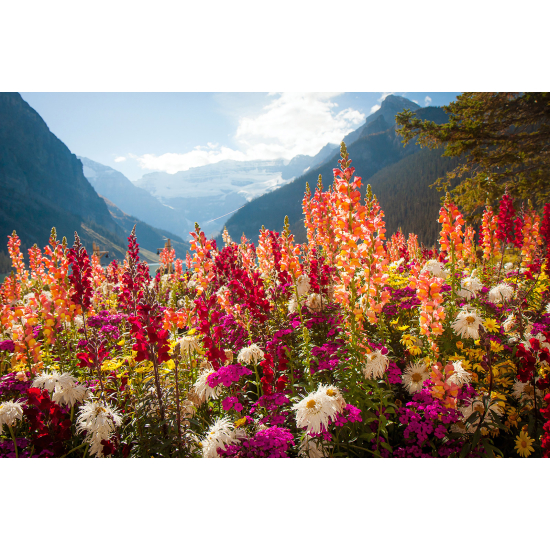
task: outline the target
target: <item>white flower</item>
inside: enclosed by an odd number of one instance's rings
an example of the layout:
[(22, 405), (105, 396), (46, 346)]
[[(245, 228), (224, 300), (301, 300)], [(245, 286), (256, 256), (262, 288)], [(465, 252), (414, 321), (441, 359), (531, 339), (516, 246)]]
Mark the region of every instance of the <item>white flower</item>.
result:
[(390, 268), (397, 268), (404, 262), (404, 258), (403, 257), (398, 260), (394, 262), (389, 265)]
[(451, 364), (453, 364), (454, 371), (452, 375), (448, 378), (448, 382), (452, 382), (457, 385), (461, 386), (465, 384), (469, 384), (471, 380), (471, 374), (462, 367), (462, 361), (456, 361)]
[(256, 344), (252, 344), (251, 346), (241, 349), (236, 360), (241, 363), (248, 363), (257, 364), (260, 359), (261, 361), (264, 357), (264, 353)]
[(494, 303), (498, 304), (509, 301), (512, 297), (514, 293), (513, 288), (509, 285), (505, 283), (501, 283), (494, 287), (489, 291), (488, 296), (489, 300)]
[(83, 402), (88, 396), (88, 389), (84, 385), (80, 384), (78, 385), (73, 385), (57, 388), (52, 397), (52, 400), (62, 406), (66, 405), (72, 408), (76, 402)]
[(203, 370), (194, 384), (194, 388), (196, 396), (200, 399), (200, 403), (203, 403), (211, 398), (216, 399), (220, 394), (223, 388), (221, 384), (213, 388), (208, 385), (208, 377), (212, 374), (216, 372), (213, 368), (209, 368), (211, 369)]
[(327, 458), (328, 455), (324, 446), (307, 434), (306, 433), (301, 442), (299, 449), (299, 456), (307, 458)]
[(299, 428), (306, 428), (307, 432), (312, 433), (321, 433), (323, 425), (327, 429), (330, 419), (335, 416), (336, 412), (334, 402), (328, 398), (326, 394), (322, 392), (316, 391), (303, 398), (300, 402), (291, 407), (296, 411), (296, 426)]
[(231, 444), (238, 442), (237, 434), (231, 421), (226, 417), (217, 420), (209, 429), (205, 439), (202, 440), (201, 443), (203, 458), (216, 458), (219, 456), (217, 451), (218, 447), (224, 450)]
[(73, 320), (75, 325), (79, 328), (83, 327), (84, 321), (82, 315), (76, 315)]
[(422, 270), (422, 272), (429, 271), (433, 276), (438, 277), (446, 278), (449, 273), (444, 268), (443, 264), (433, 259), (427, 261)]
[(404, 387), (411, 394), (417, 393), (422, 390), (424, 381), (430, 377), (424, 361), (420, 361), (406, 367), (402, 376)]
[[(518, 380), (514, 383), (512, 396), (519, 400), (533, 400), (533, 395), (534, 395), (532, 382), (524, 383)], [(536, 391), (537, 398), (541, 400), (543, 399), (545, 394), (537, 388)]]
[(476, 292), (482, 289), (483, 285), (479, 279), (475, 277), (471, 276), (462, 279), (461, 284), (461, 289), (456, 293), (461, 297), (468, 299), (468, 300), (476, 297)]
[(169, 274), (163, 274), (160, 279), (161, 283), (165, 283), (169, 281), (171, 277), (171, 275)]
[[(454, 431), (471, 433), (475, 432), (484, 414), (485, 408), (481, 397), (477, 397), (469, 404), (459, 409), (464, 418), (462, 421), (454, 425), (452, 429)], [(498, 427), (495, 423), (491, 414), (491, 412), (495, 413), (498, 416), (502, 416), (503, 412), (502, 408), (495, 402), (492, 402), (483, 420), (482, 426), (486, 427), (490, 429), (494, 429)], [(478, 412), (478, 417), (467, 426), (465, 424), (468, 419), (474, 412)]]
[(304, 274), (299, 276), (296, 281), (297, 293), (299, 297), (303, 296), (309, 292), (310, 288), (309, 276), (308, 276)]
[(483, 322), (483, 319), (478, 315), (476, 310), (469, 311), (467, 310), (461, 310), (458, 314), (455, 320), (452, 324), (452, 327), (456, 334), (463, 338), (470, 338), (479, 339), (479, 329)]
[(322, 394), (333, 404), (334, 414), (330, 417), (333, 422), (338, 413), (343, 413), (346, 403), (340, 391), (336, 386), (330, 385), (324, 385), (320, 384), (318, 388), (317, 393)]
[(288, 310), (290, 314), (294, 313), (297, 311), (298, 303), (295, 297), (294, 296), (289, 300), (288, 305)]
[(59, 373), (55, 370), (52, 370), (50, 374), (44, 373), (37, 377), (33, 382), (32, 387), (36, 387), (47, 390), (48, 392), (55, 391), (60, 391), (66, 388), (76, 385), (78, 381), (75, 377), (67, 373)]
[(27, 304), (30, 300), (37, 298), (36, 297), (35, 293), (31, 292), (27, 294), (22, 298), (22, 300), (23, 304)]
[(183, 308), (185, 304), (184, 300), (183, 299), (179, 299), (177, 302), (177, 307), (179, 308)]
[(502, 325), (504, 329), (507, 333), (513, 332), (516, 327), (517, 324), (513, 313), (506, 318), (506, 319), (502, 324)]
[(122, 419), (115, 408), (97, 401), (86, 401), (80, 409), (76, 423), (77, 427), (77, 434), (83, 431), (87, 431), (86, 440), (91, 444), (94, 437), (99, 438), (100, 442), (102, 439), (109, 440), (116, 427), (121, 425)]
[(196, 287), (198, 283), (197, 279), (197, 275), (196, 273), (192, 275), (187, 284), (187, 288), (190, 289), (192, 289)]
[(508, 271), (513, 269), (514, 266), (512, 262), (508, 262), (504, 265), (504, 269)]
[(546, 305), (545, 310), (547, 314), (550, 314), (550, 303)]
[(376, 349), (371, 353), (367, 355), (367, 360), (366, 364), (363, 368), (363, 372), (366, 379), (373, 379), (371, 378), (379, 379), (383, 376), (389, 364), (389, 358), (385, 355), (382, 354), (380, 350)]
[(190, 354), (196, 351), (199, 351), (199, 341), (197, 337), (191, 336), (184, 336), (176, 341), (176, 346), (181, 354)]
[(5, 424), (9, 427), (13, 426), (17, 420), (21, 420), (23, 415), (23, 411), (21, 406), (19, 403), (12, 401), (8, 401), (6, 402), (0, 403), (0, 434), (2, 434), (3, 424)]
[(321, 311), (323, 306), (322, 302), (322, 298), (319, 294), (313, 293), (308, 296), (308, 297), (306, 301), (306, 304), (309, 309), (314, 312), (319, 312)]

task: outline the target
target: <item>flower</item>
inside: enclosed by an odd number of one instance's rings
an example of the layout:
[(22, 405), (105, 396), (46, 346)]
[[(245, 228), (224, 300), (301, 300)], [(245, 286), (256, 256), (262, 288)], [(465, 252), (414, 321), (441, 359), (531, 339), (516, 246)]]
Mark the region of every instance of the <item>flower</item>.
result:
[[(502, 408), (494, 401), (491, 402), (485, 415), (485, 406), (481, 396), (474, 399), (467, 405), (459, 409), (465, 419), (457, 424), (452, 428), (456, 431), (472, 433), (476, 431), (478, 425), (483, 417), (483, 426), (486, 426), (491, 429), (497, 428), (496, 423), (495, 425), (491, 412), (498, 416), (502, 416), (504, 412)], [(467, 427), (465, 424), (469, 417), (477, 411), (478, 415)]]
[(508, 263), (504, 264), (504, 269), (508, 271), (513, 269), (513, 263), (511, 262), (506, 262)]
[(88, 395), (88, 389), (82, 384), (77, 385), (71, 385), (57, 388), (52, 397), (52, 400), (61, 406), (66, 405), (72, 408), (76, 402), (83, 402)]
[(433, 276), (438, 277), (446, 278), (449, 273), (444, 268), (443, 264), (437, 261), (432, 259), (427, 261), (422, 270), (422, 272), (429, 271)]
[(422, 360), (406, 367), (402, 377), (405, 388), (411, 394), (420, 392), (422, 389), (424, 381), (429, 378), (429, 373), (426, 368), (426, 365)]
[(378, 379), (382, 377), (387, 368), (389, 364), (389, 359), (385, 354), (384, 356), (380, 350), (376, 349), (373, 353), (367, 354), (367, 360), (366, 364), (363, 368), (363, 372), (366, 379), (370, 379), (374, 378)]
[(203, 458), (218, 458), (218, 449), (225, 450), (230, 445), (238, 441), (233, 423), (226, 417), (218, 419), (209, 429), (208, 433), (201, 443)]
[(320, 312), (322, 309), (323, 304), (322, 303), (322, 298), (319, 294), (313, 293), (308, 296), (308, 297), (306, 301), (306, 304), (309, 309), (314, 312)]
[(307, 458), (327, 458), (327, 452), (323, 444), (318, 441), (314, 439), (306, 433), (304, 437), (301, 442), (299, 449), (299, 456)]
[(252, 344), (251, 346), (241, 349), (236, 360), (240, 362), (257, 364), (258, 360), (263, 360), (264, 356), (264, 352), (255, 344)]
[(289, 300), (288, 305), (288, 310), (291, 314), (296, 312), (298, 304), (295, 297), (294, 296)]
[(330, 419), (335, 416), (336, 412), (334, 400), (328, 398), (327, 394), (323, 392), (317, 391), (308, 395), (292, 407), (296, 412), (296, 424), (298, 428), (305, 428), (308, 433), (320, 433), (323, 429), (328, 427)]
[(534, 451), (532, 444), (535, 440), (530, 438), (526, 432), (522, 430), (520, 434), (516, 439), (515, 449), (518, 454), (522, 457), (527, 457), (531, 455)]
[(335, 420), (334, 419), (338, 413), (343, 413), (346, 403), (340, 391), (336, 386), (330, 385), (319, 385), (317, 392), (325, 395), (326, 397), (333, 405), (335, 413), (331, 416), (331, 420)]
[(494, 287), (489, 291), (488, 296), (489, 300), (494, 303), (498, 304), (509, 301), (512, 297), (514, 293), (514, 289), (509, 285), (505, 283), (501, 283)]
[(91, 444), (93, 438), (99, 438), (99, 441), (104, 440), (108, 440), (116, 428), (116, 426), (121, 426), (122, 420), (116, 409), (107, 404), (91, 400), (84, 403), (80, 409), (77, 421), (77, 433), (87, 431), (86, 440)]
[(502, 324), (503, 327), (506, 333), (510, 333), (515, 332), (514, 329), (517, 328), (517, 323), (515, 317), (513, 313), (511, 313)]
[(483, 324), (484, 328), (489, 332), (493, 332), (497, 333), (499, 328), (499, 326), (495, 320), (493, 319), (486, 319), (484, 323)]
[(482, 289), (483, 285), (479, 279), (475, 277), (472, 276), (462, 279), (461, 284), (461, 289), (456, 293), (461, 297), (468, 299), (475, 298), (477, 291)]
[[(534, 393), (533, 386), (531, 382), (524, 383), (518, 380), (514, 384), (513, 389), (512, 396), (519, 400), (525, 399), (526, 400), (533, 400)], [(545, 395), (542, 391), (537, 388), (536, 393), (537, 398), (542, 401)], [(538, 377), (534, 379), (538, 381)]]
[(23, 415), (23, 411), (21, 406), (19, 403), (12, 401), (8, 401), (6, 402), (0, 403), (0, 435), (3, 429), (3, 424), (5, 424), (9, 427), (13, 426), (17, 420), (21, 420)]
[(202, 371), (195, 382), (193, 387), (196, 395), (200, 401), (200, 403), (203, 403), (211, 398), (216, 399), (220, 395), (222, 390), (222, 386), (217, 386), (213, 388), (208, 384), (208, 378), (217, 372), (212, 368)]
[(479, 329), (483, 322), (483, 319), (478, 315), (476, 310), (469, 311), (467, 310), (461, 310), (458, 314), (455, 320), (452, 324), (452, 327), (456, 334), (463, 338), (470, 338), (479, 339)]
[(296, 287), (298, 296), (300, 297), (308, 293), (310, 289), (310, 284), (309, 277), (306, 275), (301, 275), (297, 278), (296, 283)]
[(191, 354), (192, 352), (199, 351), (199, 342), (197, 337), (191, 336), (184, 336), (176, 341), (176, 347), (183, 356), (184, 353)]
[(79, 381), (74, 377), (67, 373), (59, 373), (55, 370), (52, 370), (50, 374), (44, 373), (37, 377), (33, 382), (32, 387), (36, 387), (47, 390), (48, 392), (62, 390), (75, 385)]
[(448, 378), (447, 382), (451, 382), (461, 387), (464, 384), (469, 384), (471, 380), (471, 374), (462, 367), (462, 361), (457, 361), (452, 363), (454, 371), (452, 375)]

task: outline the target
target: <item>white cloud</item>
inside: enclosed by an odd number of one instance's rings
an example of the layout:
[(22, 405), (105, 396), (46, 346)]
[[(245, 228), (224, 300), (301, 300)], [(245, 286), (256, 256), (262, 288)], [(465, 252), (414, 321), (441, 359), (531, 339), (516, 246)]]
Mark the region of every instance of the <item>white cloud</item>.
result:
[(114, 158), (114, 162), (116, 162), (118, 163), (126, 161), (126, 157), (122, 156), (121, 156)]
[(425, 105), (425, 106), (429, 106), (431, 104), (432, 100), (429, 96), (426, 96), (424, 101)]
[(379, 110), (382, 107), (378, 104), (376, 104), (371, 108), (370, 113), (371, 114), (372, 114)]
[(412, 102), (413, 102), (418, 105), (419, 105), (419, 101), (415, 100), (412, 100)]
[(381, 96), (378, 101), (379, 102), (381, 103), (382, 102), (390, 95), (392, 95), (396, 93), (397, 92), (383, 92)]
[(136, 158), (142, 169), (163, 171), (171, 173), (228, 159), (235, 160), (269, 160), (281, 158), (290, 159), (299, 154), (314, 155), (327, 143), (339, 143), (345, 135), (364, 122), (364, 114), (352, 108), (338, 109), (338, 104), (333, 100), (343, 92), (302, 93), (298, 92), (270, 92), (270, 101), (258, 115), (241, 117), (234, 137), (238, 144), (238, 150), (209, 143), (207, 147), (195, 147), (192, 151), (185, 153), (167, 153), (159, 156), (147, 154)]

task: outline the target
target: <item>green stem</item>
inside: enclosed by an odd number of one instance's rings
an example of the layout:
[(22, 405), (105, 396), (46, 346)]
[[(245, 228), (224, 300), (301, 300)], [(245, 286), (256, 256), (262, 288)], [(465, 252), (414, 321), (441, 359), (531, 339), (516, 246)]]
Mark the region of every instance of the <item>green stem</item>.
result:
[(18, 451), (17, 444), (13, 430), (11, 426), (12, 425), (8, 425), (9, 430), (14, 444), (14, 446), (16, 458), (20, 458), (18, 456)]
[(73, 452), (78, 450), (87, 445), (89, 444), (85, 442), (80, 445), (72, 449), (60, 458), (64, 458), (66, 457)]

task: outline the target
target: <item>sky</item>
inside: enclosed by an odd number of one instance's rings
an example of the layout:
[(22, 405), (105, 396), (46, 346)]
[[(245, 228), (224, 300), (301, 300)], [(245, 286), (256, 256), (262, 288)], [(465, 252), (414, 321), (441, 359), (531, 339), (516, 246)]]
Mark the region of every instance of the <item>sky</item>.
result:
[(251, 160), (290, 159), (299, 154), (315, 155), (326, 143), (339, 143), (346, 134), (363, 124), (366, 117), (377, 110), (388, 94), (401, 95), (423, 107), (444, 105), (454, 100), (460, 92), (242, 92), (176, 92), (172, 93), (152, 92), (21, 92), (22, 96), (40, 115), (54, 134), (65, 143), (72, 152), (116, 169), (133, 181), (150, 172), (161, 171), (171, 173), (224, 160)]

